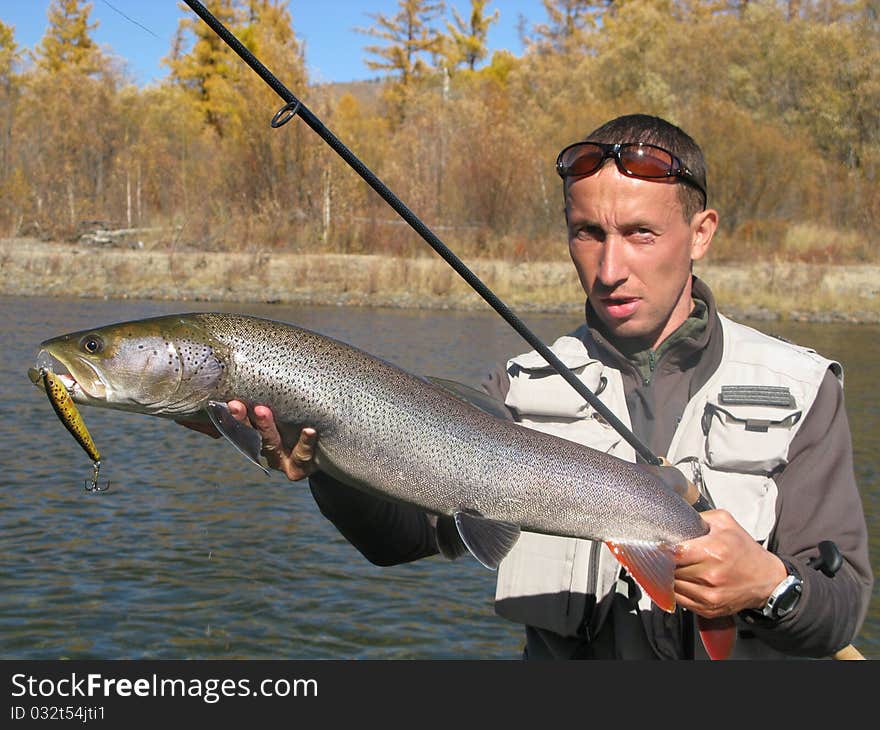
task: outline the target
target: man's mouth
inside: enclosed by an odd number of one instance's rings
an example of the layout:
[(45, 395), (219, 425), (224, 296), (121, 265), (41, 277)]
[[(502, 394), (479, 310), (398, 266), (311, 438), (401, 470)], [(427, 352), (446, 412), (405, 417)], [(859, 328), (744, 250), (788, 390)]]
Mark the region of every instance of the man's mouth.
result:
[(623, 319), (632, 316), (638, 308), (641, 300), (637, 297), (616, 296), (600, 297), (600, 302), (607, 313), (614, 319)]

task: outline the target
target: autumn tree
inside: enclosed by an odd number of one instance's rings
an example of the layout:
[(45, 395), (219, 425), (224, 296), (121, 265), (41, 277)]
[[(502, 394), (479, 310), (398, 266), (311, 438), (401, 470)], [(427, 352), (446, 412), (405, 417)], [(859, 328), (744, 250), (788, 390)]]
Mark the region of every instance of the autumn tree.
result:
[(14, 27), (7, 25), (0, 19), (0, 87), (7, 88), (11, 83), (15, 67), (21, 58), (21, 50), (15, 40), (14, 35)]
[[(286, 0), (211, 0), (212, 11), (413, 209), (463, 255), (528, 259), (565, 257), (560, 182), (552, 164), (559, 149), (613, 116), (636, 111), (662, 115), (686, 129), (702, 144), (709, 166), (709, 200), (723, 215), (712, 255), (737, 260), (785, 256), (804, 230), (817, 242), (809, 255), (844, 261), (877, 259), (866, 232), (880, 216), (880, 24), (880, 0), (543, 0), (548, 16), (533, 32), (522, 58), (500, 50), (479, 70), (451, 75), (445, 70), (480, 66), (488, 29), (498, 16), (488, 1), (474, 0), (446, 18), (438, 1), (401, 0), (389, 16), (374, 15), (370, 64), (386, 78), (360, 84), (308, 84), (303, 50)], [(389, 213), (387, 205), (304, 125), (295, 121), (275, 131), (267, 123), (282, 102), (202, 23), (187, 11), (168, 55), (169, 79), (143, 88), (127, 84), (92, 38), (95, 26), (85, 2), (52, 0), (46, 36), (33, 52), (35, 63), (25, 67), (12, 29), (0, 22), (0, 230), (59, 239), (76, 235), (80, 221), (98, 220), (153, 229), (156, 245), (241, 250), (271, 248), (412, 255), (423, 249)], [(846, 239), (866, 242), (848, 252), (834, 246)], [(46, 113), (47, 99), (60, 113)]]
[(13, 164), (13, 127), (16, 111), (19, 82), (17, 67), (23, 55), (14, 37), (14, 28), (0, 21), (0, 222), (6, 226), (15, 224), (16, 209), (21, 207), (22, 196), (26, 194), (27, 186), (21, 167)]
[[(98, 216), (109, 195), (115, 146), (118, 142), (118, 118), (114, 108), (121, 78), (111, 59), (100, 51), (91, 35), (97, 25), (88, 20), (92, 5), (74, 0), (54, 0), (48, 10), (48, 25), (44, 35), (34, 52), (35, 67), (23, 84), (22, 107), (27, 110), (18, 122), (27, 125), (27, 149), (21, 152), (22, 158), (27, 158), (34, 192), (31, 213), (37, 221), (51, 222), (53, 227), (66, 224), (65, 234), (73, 233), (80, 221)], [(48, 115), (39, 113), (48, 99), (65, 113)], [(38, 120), (28, 119), (31, 114), (39, 114)]]
[(21, 52), (14, 38), (14, 28), (0, 21), (0, 136), (0, 178), (5, 177), (8, 166), (8, 158), (11, 139), (11, 129), (15, 100), (14, 96), (17, 84), (16, 68), (21, 59)]
[[(310, 210), (302, 215), (311, 221), (319, 220), (318, 211), (311, 211), (314, 188), (322, 174), (313, 168), (317, 138), (300, 125), (293, 122), (276, 131), (270, 127), (269, 120), (281, 104), (279, 98), (257, 75), (242, 66), (243, 73), (235, 76), (234, 126), (230, 127), (227, 161), (234, 174), (231, 181), (251, 211), (258, 211), (261, 234), (272, 243), (282, 240), (290, 231), (281, 221), (291, 222), (294, 211)], [(245, 5), (245, 17), (241, 32), (243, 43), (296, 95), (305, 93), (308, 81), (303, 48), (295, 33), (287, 0), (248, 0)]]
[(485, 58), (488, 54), (487, 39), (489, 28), (499, 20), (500, 12), (496, 9), (491, 15), (487, 15), (486, 10), (487, 0), (471, 0), (471, 12), (466, 20), (454, 7), (452, 10), (454, 23), (447, 23), (447, 27), (450, 37), (453, 56), (456, 65), (462, 63), (473, 72), (477, 63)]
[(399, 0), (397, 13), (391, 16), (380, 13), (369, 15), (376, 23), (369, 28), (357, 28), (359, 32), (385, 41), (385, 45), (370, 45), (364, 49), (380, 60), (366, 60), (367, 68), (395, 73), (400, 83), (406, 87), (416, 78), (425, 74), (430, 67), (426, 60), (433, 53), (437, 52), (441, 37), (432, 23), (445, 11), (445, 3), (428, 0)]
[(588, 38), (598, 29), (600, 19), (607, 8), (612, 5), (613, 0), (601, 0), (597, 3), (593, 0), (541, 0), (547, 16), (547, 22), (535, 25), (531, 44), (543, 52), (570, 53), (588, 48)]
[[(211, 28), (192, 13), (188, 12), (179, 22), (171, 52), (163, 61), (169, 68), (172, 81), (187, 90), (194, 104), (209, 126), (222, 136), (226, 119), (233, 96), (232, 77), (238, 69), (235, 56), (225, 43)], [(241, 24), (241, 14), (234, 0), (218, 0), (212, 4), (212, 14), (232, 32), (236, 32)], [(186, 47), (191, 38), (192, 44), (188, 51)], [(181, 3), (181, 9), (189, 9)]]
[(49, 24), (46, 33), (34, 53), (36, 64), (42, 70), (49, 73), (56, 73), (62, 71), (73, 71), (86, 74), (96, 73), (102, 66), (101, 52), (90, 35), (99, 24), (88, 22), (93, 5), (89, 3), (84, 4), (79, 0), (53, 0), (48, 9)]

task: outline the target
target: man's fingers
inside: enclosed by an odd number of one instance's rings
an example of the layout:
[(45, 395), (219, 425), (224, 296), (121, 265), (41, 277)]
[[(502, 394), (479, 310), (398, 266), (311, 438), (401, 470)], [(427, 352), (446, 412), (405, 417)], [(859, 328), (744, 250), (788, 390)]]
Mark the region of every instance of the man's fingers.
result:
[(273, 414), (267, 406), (254, 406), (254, 426), (262, 436), (262, 451), (272, 468), (279, 468), (281, 464), (281, 458), (283, 454), (283, 445), (281, 436), (275, 424)]
[(317, 432), (311, 428), (303, 428), (298, 441), (292, 452), (292, 457), (294, 461), (304, 464), (311, 461), (314, 455), (314, 447), (317, 440)]
[(312, 428), (303, 428), (297, 443), (291, 451), (286, 450), (270, 409), (264, 406), (255, 406), (253, 413), (254, 425), (261, 434), (263, 441), (262, 452), (265, 456), (270, 467), (282, 471), (291, 481), (300, 481), (315, 471), (313, 460), (315, 444), (317, 440), (317, 432)]
[(676, 575), (688, 568), (694, 568), (694, 572), (698, 571), (705, 563), (713, 557), (713, 553), (707, 549), (707, 539), (705, 536), (682, 543), (676, 547), (675, 561), (676, 571)]
[(232, 400), (227, 403), (231, 415), (239, 421), (245, 423), (248, 417), (246, 405), (242, 401)]
[(289, 455), (285, 454), (280, 467), (292, 481), (299, 481), (314, 473), (316, 469), (313, 459), (314, 453), (314, 447), (317, 440), (317, 432), (311, 428), (303, 428), (301, 432), (297, 443)]
[[(275, 423), (273, 413), (269, 407), (257, 404), (250, 413), (243, 401), (231, 400), (227, 404), (231, 415), (240, 422), (253, 427), (259, 432), (262, 440), (261, 452), (266, 458), (269, 467), (280, 471), (293, 481), (299, 481), (313, 473), (316, 469), (314, 462), (315, 446), (317, 442), (317, 431), (313, 428), (302, 428), (297, 444), (290, 451), (285, 447), (280, 433)], [(182, 424), (209, 433), (204, 427), (197, 424)], [(212, 435), (220, 435), (214, 429)]]

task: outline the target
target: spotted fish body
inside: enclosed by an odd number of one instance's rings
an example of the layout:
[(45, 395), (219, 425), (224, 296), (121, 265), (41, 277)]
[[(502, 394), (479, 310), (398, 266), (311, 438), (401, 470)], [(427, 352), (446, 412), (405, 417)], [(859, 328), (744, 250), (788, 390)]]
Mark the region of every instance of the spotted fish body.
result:
[(707, 533), (707, 525), (687, 503), (651, 472), (605, 453), (489, 415), (438, 386), (342, 342), (287, 324), (232, 314), (195, 313), (140, 320), (67, 335), (44, 342), (37, 362), (60, 362), (75, 382), (70, 395), (80, 403), (140, 412), (182, 420), (196, 420), (213, 406), (233, 399), (270, 406), (286, 443), (294, 443), (302, 427), (314, 427), (318, 433), (315, 461), (319, 469), (352, 486), (413, 505), (433, 514), (455, 516), (466, 545), (474, 551), (475, 526), (510, 526), (514, 535), (501, 550), (502, 558), (521, 530), (607, 542), (660, 606), (672, 610), (672, 558), (675, 544)]

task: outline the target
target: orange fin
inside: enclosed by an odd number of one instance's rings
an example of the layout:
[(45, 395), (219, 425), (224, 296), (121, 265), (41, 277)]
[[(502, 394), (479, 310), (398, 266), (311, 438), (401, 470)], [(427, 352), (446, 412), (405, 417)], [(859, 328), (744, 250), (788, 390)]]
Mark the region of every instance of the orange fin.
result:
[(632, 543), (616, 542), (608, 540), (606, 544), (617, 559), (635, 579), (642, 588), (662, 610), (672, 613), (675, 609), (675, 600), (673, 591), (675, 547), (667, 543), (636, 542)]
[(697, 625), (702, 642), (710, 658), (714, 660), (727, 659), (732, 652), (736, 639), (736, 627), (733, 617), (727, 616), (711, 619), (697, 616)]

